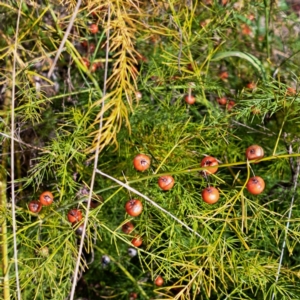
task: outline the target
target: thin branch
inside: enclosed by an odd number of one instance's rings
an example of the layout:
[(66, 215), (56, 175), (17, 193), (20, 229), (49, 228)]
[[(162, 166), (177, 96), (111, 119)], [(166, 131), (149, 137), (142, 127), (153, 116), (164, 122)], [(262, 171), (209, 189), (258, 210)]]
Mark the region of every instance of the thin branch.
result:
[[(297, 160), (297, 166), (295, 176), (293, 176), (294, 183), (292, 199), (291, 200), (287, 222), (285, 229), (284, 242), (283, 240), (281, 251), (279, 263), (275, 281), (275, 283), (276, 285), (279, 279), (281, 268), (283, 260), (284, 253), (286, 245), (287, 233), (289, 229), (291, 217), (292, 217), (292, 211), (296, 194), (297, 187), (298, 183), (298, 179), (300, 171), (300, 161), (298, 157)], [(273, 292), (272, 296), (272, 300), (276, 299), (275, 298), (275, 292)], [(300, 149), (298, 149), (298, 153), (299, 151)]]
[(28, 147), (33, 149), (41, 151), (45, 153), (49, 153), (55, 156), (55, 154), (48, 150), (35, 146), (28, 144), (19, 139), (12, 136), (6, 134), (2, 132), (0, 132), (0, 136), (1, 135), (10, 139), (13, 141), (15, 141)]
[(101, 175), (106, 177), (117, 183), (121, 186), (134, 193), (138, 195), (146, 200), (152, 205), (171, 217), (172, 218), (188, 230), (193, 233), (207, 243), (208, 243), (205, 238), (201, 236), (198, 232), (195, 231), (183, 222), (168, 211), (163, 208), (160, 206), (155, 202), (143, 194), (126, 184), (107, 174), (97, 169), (96, 172)]
[(260, 132), (258, 133), (264, 134), (269, 136), (273, 136), (275, 134), (271, 134), (264, 132), (261, 131), (248, 126), (235, 120), (232, 120), (232, 122), (240, 126), (242, 126), (251, 130), (255, 132)]
[(78, 0), (77, 4), (74, 11), (67, 28), (64, 36), (62, 40), (56, 55), (54, 60), (49, 71), (47, 75), (48, 78), (50, 78), (53, 72), (58, 60), (60, 55), (62, 51), (66, 41), (69, 35), (75, 19), (77, 15), (79, 8), (81, 4), (81, 0)]
[(170, 20), (171, 22), (178, 31), (179, 33), (180, 42), (179, 46), (178, 61), (178, 69), (181, 74), (181, 65), (180, 67), (181, 63), (182, 49), (183, 42), (182, 41), (182, 31), (180, 27), (174, 20), (173, 16), (170, 15)]
[[(98, 159), (100, 151), (99, 147), (101, 135), (101, 130), (103, 126), (103, 120), (105, 101), (102, 101), (101, 114), (97, 139), (97, 144), (96, 151), (94, 159), (94, 167), (92, 175), (89, 193), (87, 204), (86, 213), (83, 225), (83, 232), (81, 237), (75, 269), (73, 277), (73, 281), (70, 296), (70, 300), (74, 299), (75, 290), (77, 283), (77, 278), (79, 270), (80, 262), (81, 257), (84, 244), (85, 237), (87, 224), (88, 220), (89, 211), (92, 199), (95, 180), (98, 162)], [(105, 97), (107, 89), (108, 64), (109, 52), (110, 42), (109, 44), (110, 36), (110, 6), (109, 4), (108, 9), (107, 35), (106, 52), (105, 69), (104, 76), (103, 97)]]
[[(15, 184), (14, 180), (15, 176), (14, 171), (15, 166), (14, 151), (14, 139), (11, 139), (11, 185), (12, 219), (13, 242), (14, 252), (14, 263), (15, 267), (16, 285), (17, 299), (20, 300), (21, 298), (21, 292), (19, 280), (18, 260), (17, 245), (17, 240), (16, 233), (17, 229), (16, 220), (16, 215), (15, 210), (16, 212), (15, 201)], [(18, 12), (15, 37), (13, 62), (12, 75), (12, 89), (11, 112), (11, 136), (14, 136), (15, 128), (15, 100), (14, 102), (15, 96), (16, 72), (17, 49), (18, 45), (18, 37), (20, 20), (22, 3), (23, 1), (21, 0), (19, 5)]]

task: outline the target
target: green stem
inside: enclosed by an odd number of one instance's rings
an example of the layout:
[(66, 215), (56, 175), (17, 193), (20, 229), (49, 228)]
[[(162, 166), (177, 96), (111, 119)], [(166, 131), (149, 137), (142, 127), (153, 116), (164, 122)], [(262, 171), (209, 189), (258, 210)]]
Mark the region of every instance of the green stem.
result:
[[(2, 209), (3, 219), (1, 223), (1, 241), (2, 263), (3, 285), (3, 300), (10, 300), (9, 271), (8, 244), (7, 231), (6, 213), (7, 205), (7, 197), (6, 193), (7, 189), (7, 181), (6, 177), (7, 161), (8, 157), (7, 157), (9, 149), (9, 140), (4, 138), (2, 146), (2, 162), (0, 166), (0, 206)], [(4, 124), (9, 124), (9, 118), (10, 116), (8, 112), (11, 106), (11, 90), (7, 88), (4, 99), (4, 103), (2, 111), (4, 113), (5, 119)], [(8, 66), (10, 63), (8, 60)], [(2, 132), (6, 132), (3, 129)]]
[[(4, 217), (3, 218), (1, 226), (1, 242), (2, 262), (3, 284), (3, 299), (5, 300), (9, 300), (10, 298), (9, 277), (8, 250), (7, 234), (6, 211), (7, 204), (6, 191), (6, 181), (5, 170), (4, 166), (6, 163), (6, 158), (4, 155), (2, 163), (2, 170), (0, 170), (0, 208), (1, 206), (3, 210), (2, 212)], [(7, 139), (3, 144), (3, 154), (8, 152), (7, 151)]]

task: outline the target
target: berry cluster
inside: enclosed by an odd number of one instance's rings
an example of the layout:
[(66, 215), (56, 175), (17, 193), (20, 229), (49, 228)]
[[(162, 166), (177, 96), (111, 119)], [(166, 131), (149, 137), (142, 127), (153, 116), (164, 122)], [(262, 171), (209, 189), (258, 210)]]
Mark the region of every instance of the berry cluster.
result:
[(28, 207), (31, 212), (36, 214), (40, 212), (42, 208), (42, 206), (48, 206), (52, 204), (53, 202), (53, 194), (49, 191), (45, 191), (40, 195), (39, 200), (34, 200), (29, 202)]
[[(28, 207), (28, 208), (32, 213), (37, 214), (41, 211), (43, 206), (48, 206), (52, 204), (54, 199), (53, 194), (49, 191), (45, 191), (40, 195), (39, 200), (33, 200), (29, 202)], [(78, 227), (76, 226), (82, 219), (82, 212), (78, 209), (72, 209), (67, 213), (67, 218), (70, 223), (72, 223), (73, 227)], [(82, 224), (77, 228), (76, 228), (75, 232), (80, 235), (82, 234), (83, 224)]]

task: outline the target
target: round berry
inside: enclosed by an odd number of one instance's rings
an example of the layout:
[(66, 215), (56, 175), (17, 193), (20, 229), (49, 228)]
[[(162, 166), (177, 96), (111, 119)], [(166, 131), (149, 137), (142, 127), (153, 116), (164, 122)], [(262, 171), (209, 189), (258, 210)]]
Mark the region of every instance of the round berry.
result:
[(217, 202), (219, 199), (219, 191), (214, 187), (207, 187), (202, 191), (202, 195), (203, 201), (209, 204), (213, 204)]
[(249, 89), (251, 89), (251, 90), (256, 88), (256, 84), (254, 82), (250, 82), (245, 86)]
[(207, 175), (216, 173), (218, 169), (218, 163), (217, 159), (211, 156), (205, 156), (207, 157), (203, 158), (200, 165), (202, 166), (200, 167), (208, 167), (207, 169), (202, 172), (206, 175)]
[(135, 257), (137, 254), (137, 250), (134, 248), (130, 247), (130, 249), (129, 247), (127, 251), (129, 256), (131, 257)]
[(82, 218), (82, 214), (80, 210), (78, 209), (71, 209), (68, 213), (67, 217), (68, 217), (69, 222), (74, 223), (79, 222)]
[(138, 294), (134, 292), (131, 292), (129, 296), (129, 300), (134, 300), (138, 298)]
[(138, 247), (140, 247), (142, 245), (142, 241), (143, 242), (141, 237), (140, 236), (136, 236), (138, 237), (133, 238), (131, 242), (133, 246)]
[(134, 158), (133, 162), (134, 168), (139, 171), (143, 171), (147, 170), (150, 166), (151, 160), (149, 156), (143, 154), (139, 154)]
[(226, 107), (227, 109), (227, 111), (231, 111), (236, 104), (235, 101), (229, 101)]
[(184, 99), (187, 104), (191, 105), (195, 103), (196, 102), (196, 98), (192, 95), (186, 95)]
[(140, 200), (136, 199), (132, 199), (128, 201), (127, 201), (125, 205), (125, 209), (127, 213), (131, 216), (135, 217), (140, 215), (142, 213), (143, 207), (142, 202)]
[(41, 203), (38, 201), (30, 201), (28, 205), (29, 210), (34, 213), (39, 213), (41, 211), (42, 207)]
[(228, 79), (229, 75), (227, 71), (223, 71), (219, 73), (219, 78), (223, 80), (224, 80)]
[(83, 234), (83, 230), (84, 224), (83, 223), (81, 224), (77, 227), (77, 225), (78, 224), (74, 223), (73, 228), (75, 229), (75, 233), (80, 236)]
[(174, 186), (175, 182), (174, 178), (173, 177), (169, 175), (164, 175), (166, 176), (161, 176), (158, 180), (158, 184), (161, 189), (165, 191), (169, 190)]
[(41, 204), (45, 206), (48, 206), (52, 204), (53, 202), (53, 195), (50, 191), (46, 191), (41, 194), (39, 199)]
[(99, 33), (98, 32), (98, 25), (96, 24), (91, 24), (89, 27), (90, 32), (93, 34)]
[(259, 159), (264, 157), (264, 151), (262, 147), (258, 145), (252, 145), (248, 147), (246, 151), (246, 156), (248, 160), (250, 160)]
[(246, 187), (249, 192), (254, 195), (258, 195), (258, 194), (262, 193), (265, 187), (265, 183), (263, 179), (262, 178), (258, 176), (253, 176), (255, 177), (251, 177), (248, 181)]
[(225, 97), (220, 97), (222, 98), (217, 98), (217, 102), (221, 105), (226, 105), (227, 101), (227, 98)]
[(134, 225), (130, 222), (125, 223), (122, 227), (122, 231), (126, 234), (130, 234), (134, 229)]
[(88, 69), (90, 65), (90, 62), (87, 58), (83, 57), (82, 60), (83, 65), (87, 67)]
[(156, 286), (160, 287), (161, 286), (164, 284), (164, 278), (163, 280), (162, 276), (158, 275), (160, 276), (157, 276), (154, 282)]

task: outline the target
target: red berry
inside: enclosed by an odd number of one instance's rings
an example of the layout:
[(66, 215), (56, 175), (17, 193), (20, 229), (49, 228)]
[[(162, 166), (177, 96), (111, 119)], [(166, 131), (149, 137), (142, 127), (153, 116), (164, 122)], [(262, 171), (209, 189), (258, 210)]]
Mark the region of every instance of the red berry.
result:
[(129, 300), (133, 300), (137, 299), (138, 295), (137, 293), (133, 292), (131, 292), (129, 296)]
[(227, 108), (228, 111), (231, 111), (235, 105), (236, 104), (235, 101), (229, 101), (229, 103), (228, 103), (226, 108)]
[(227, 98), (225, 97), (220, 97), (222, 98), (217, 98), (217, 102), (221, 105), (226, 105), (227, 101)]
[(249, 192), (254, 195), (258, 195), (258, 194), (262, 193), (265, 187), (265, 183), (263, 179), (262, 178), (258, 176), (253, 176), (255, 177), (251, 177), (247, 183), (246, 187)]
[(83, 65), (87, 67), (88, 69), (90, 65), (90, 63), (88, 59), (83, 57), (82, 60)]
[(151, 160), (149, 156), (143, 154), (139, 154), (134, 158), (133, 162), (134, 168), (139, 171), (143, 171), (147, 170), (150, 166)]
[(196, 98), (192, 95), (186, 95), (184, 99), (186, 103), (191, 105), (195, 103), (196, 102)]
[(246, 24), (242, 24), (241, 27), (243, 36), (244, 35), (250, 35), (252, 31), (250, 27)]
[(139, 236), (135, 236), (137, 237), (133, 238), (131, 242), (133, 246), (138, 247), (140, 247), (142, 244), (142, 238)]
[(219, 73), (219, 78), (223, 80), (224, 80), (228, 79), (229, 75), (227, 71), (222, 71), (224, 72)]
[(96, 71), (98, 68), (98, 63), (93, 63), (91, 66), (91, 71), (92, 73), (96, 72)]
[(249, 89), (255, 89), (256, 88), (256, 84), (254, 82), (250, 82), (245, 86)]
[(173, 177), (169, 175), (164, 175), (166, 176), (161, 176), (158, 180), (158, 184), (161, 189), (165, 191), (169, 190), (174, 186), (175, 182), (174, 178)]
[(94, 43), (90, 43), (88, 49), (88, 50), (90, 54), (94, 53), (95, 49), (96, 49), (96, 45)]
[(209, 156), (205, 156), (207, 157), (203, 158), (200, 165), (202, 166), (200, 167), (210, 167), (203, 171), (203, 173), (206, 175), (213, 174), (217, 172), (218, 168), (218, 162), (215, 157)]
[(53, 195), (50, 191), (46, 191), (41, 194), (39, 199), (41, 204), (45, 206), (51, 205), (53, 201)]
[(164, 280), (160, 275), (158, 276), (157, 277), (154, 282), (156, 286), (160, 287), (161, 286), (164, 284)]
[(88, 46), (88, 42), (85, 40), (84, 39), (81, 43), (82, 47), (87, 48)]
[(203, 201), (209, 204), (213, 204), (217, 202), (219, 199), (219, 191), (214, 187), (207, 187), (202, 191), (202, 195)]
[(98, 32), (98, 25), (96, 24), (91, 24), (89, 28), (90, 32), (93, 34), (99, 33)]
[(297, 93), (296, 89), (292, 88), (293, 87), (288, 87), (287, 90), (287, 94), (288, 96), (292, 96), (296, 94)]
[(41, 203), (38, 201), (30, 201), (28, 205), (29, 210), (34, 213), (39, 213), (41, 211), (42, 207)]
[(68, 217), (69, 222), (73, 223), (78, 222), (82, 219), (82, 214), (80, 210), (78, 209), (71, 209), (68, 213), (67, 217)]
[(258, 145), (252, 145), (248, 147), (246, 151), (246, 156), (248, 160), (250, 160), (259, 159), (264, 157), (264, 152), (263, 148)]
[(142, 202), (140, 200), (136, 199), (132, 199), (128, 201), (127, 201), (125, 205), (125, 209), (127, 213), (131, 216), (135, 217), (140, 215), (142, 213), (143, 207)]
[(130, 222), (125, 223), (122, 227), (122, 231), (126, 234), (130, 234), (134, 229), (134, 225)]

